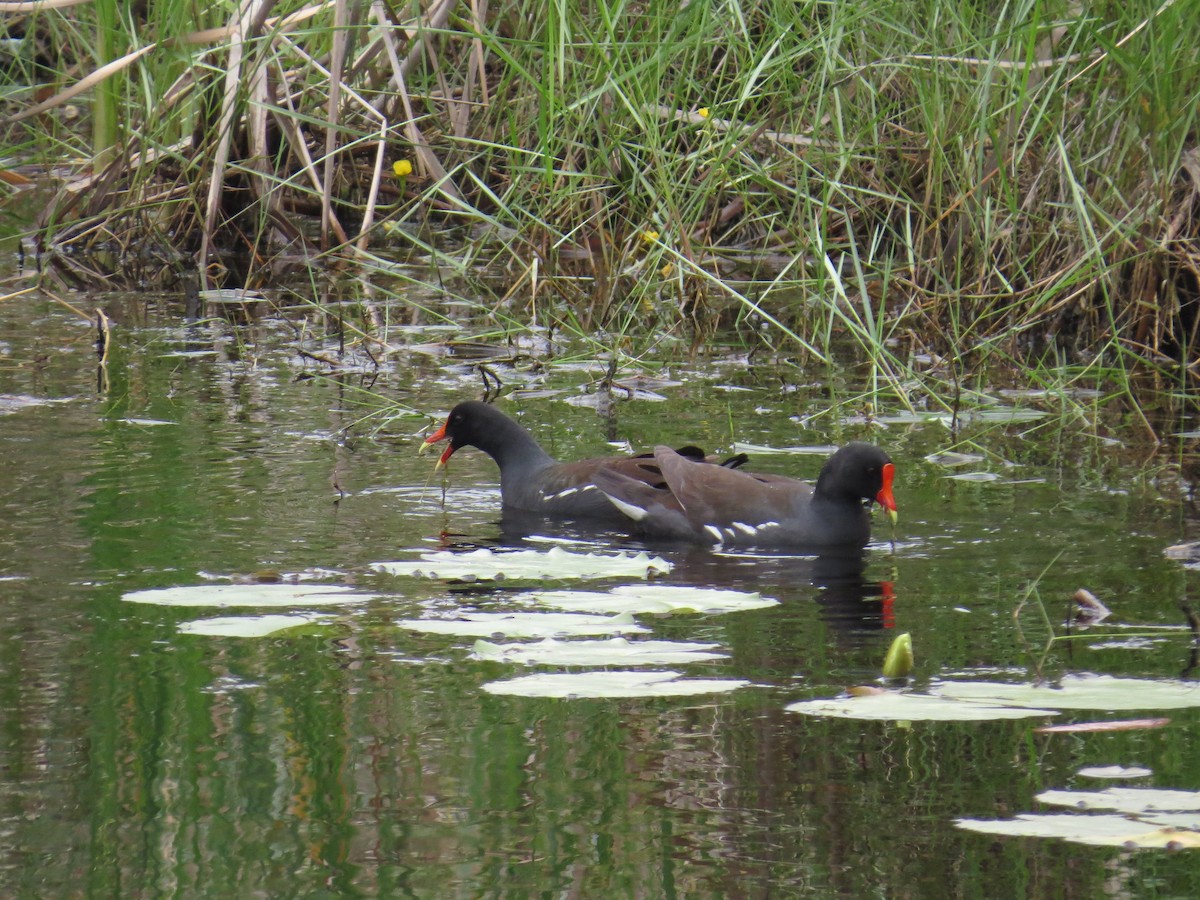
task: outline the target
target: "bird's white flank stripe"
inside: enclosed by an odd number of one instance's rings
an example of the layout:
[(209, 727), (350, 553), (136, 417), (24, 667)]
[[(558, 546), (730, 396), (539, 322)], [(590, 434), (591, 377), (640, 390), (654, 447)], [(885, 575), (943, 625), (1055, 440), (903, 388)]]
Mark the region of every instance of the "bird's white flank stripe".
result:
[(573, 494), (596, 489), (595, 485), (587, 485), (571, 487), (565, 489), (554, 494), (546, 494), (543, 490), (543, 499), (548, 502), (565, 498)]
[(646, 517), (647, 513), (645, 509), (619, 499), (610, 494), (605, 493), (605, 495), (614, 505), (619, 511), (626, 515), (634, 521), (640, 521)]

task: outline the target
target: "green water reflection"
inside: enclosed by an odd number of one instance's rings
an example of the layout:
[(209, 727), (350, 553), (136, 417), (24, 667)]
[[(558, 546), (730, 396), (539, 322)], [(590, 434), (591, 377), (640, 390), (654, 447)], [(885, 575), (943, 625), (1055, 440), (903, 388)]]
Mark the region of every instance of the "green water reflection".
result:
[[(954, 829), (956, 816), (1005, 817), (1034, 809), (1037, 791), (1080, 784), (1083, 765), (1144, 764), (1160, 787), (1200, 789), (1199, 714), (1173, 711), (1169, 729), (1072, 736), (1033, 734), (1037, 721), (902, 725), (813, 719), (783, 712), (786, 703), (873, 680), (893, 633), (913, 633), (920, 679), (983, 668), (1020, 680), (1037, 659), (1014, 629), (1011, 611), (1034, 582), (1057, 623), (1076, 587), (1100, 593), (1123, 623), (1182, 624), (1178, 605), (1194, 593), (1196, 575), (1161, 555), (1195, 526), (1174, 472), (1117, 422), (1026, 433), (1028, 425), (979, 432), (987, 453), (1016, 464), (1011, 484), (958, 482), (924, 456), (949, 445), (943, 424), (894, 426), (882, 432), (824, 417), (806, 432), (788, 418), (824, 404), (822, 388), (787, 394), (762, 370), (698, 368), (662, 402), (619, 404), (613, 420), (565, 402), (585, 376), (552, 370), (547, 383), (565, 394), (513, 405), (563, 458), (603, 452), (606, 436), (651, 443), (821, 444), (869, 435), (897, 459), (901, 526), (891, 549), (884, 525), (863, 569), (827, 572), (809, 560), (727, 558), (668, 549), (673, 582), (758, 590), (782, 602), (772, 610), (648, 620), (657, 637), (718, 642), (730, 658), (687, 667), (687, 675), (752, 679), (754, 686), (725, 696), (648, 700), (532, 700), (491, 696), (479, 686), (523, 670), (467, 658), (468, 641), (401, 632), (392, 623), (448, 601), (440, 583), (378, 579), (366, 567), (408, 549), (498, 541), (496, 470), (476, 453), (455, 455), (446, 510), (429, 459), (415, 458), (416, 420), (376, 437), (353, 427), (365, 410), (359, 377), (297, 379), (305, 364), (290, 352), (293, 330), (280, 321), (181, 329), (173, 311), (149, 312), (118, 327), (105, 390), (97, 394), (91, 328), (57, 305), (0, 306), (5, 331), (0, 395), (66, 402), (16, 407), (0, 417), (0, 894), (7, 896), (414, 896), (419, 897), (1124, 896), (1200, 895), (1200, 857), (986, 837)], [(176, 626), (198, 612), (122, 603), (129, 590), (201, 583), (207, 576), (316, 568), (386, 594), (364, 606), (337, 610), (332, 625), (250, 641), (180, 635)], [(1174, 636), (1143, 650), (1078, 641), (1052, 651), (1047, 669), (1175, 677), (1188, 664), (1188, 640)], [(431, 412), (478, 393), (478, 376), (416, 353), (397, 355), (372, 390)], [(759, 468), (814, 475), (819, 457), (762, 457)], [(503, 603), (503, 594), (467, 594), (480, 609)], [(1124, 437), (1125, 449), (1098, 441), (1099, 431)], [(606, 535), (595, 546), (637, 546)], [(1045, 637), (1027, 622), (1031, 648)]]

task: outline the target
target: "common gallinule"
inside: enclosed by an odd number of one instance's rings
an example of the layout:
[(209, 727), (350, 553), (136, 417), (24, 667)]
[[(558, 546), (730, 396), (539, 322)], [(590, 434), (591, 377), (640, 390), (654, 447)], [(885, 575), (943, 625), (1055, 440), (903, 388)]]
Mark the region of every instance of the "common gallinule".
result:
[[(595, 520), (618, 526), (628, 525), (628, 519), (593, 482), (594, 475), (602, 471), (613, 472), (632, 484), (642, 483), (649, 488), (665, 483), (652, 455), (592, 458), (574, 462), (558, 463), (542, 449), (528, 430), (492, 405), (477, 401), (465, 401), (454, 407), (441, 427), (424, 439), (421, 452), (444, 440), (450, 441), (437, 462), (440, 469), (459, 448), (473, 446), (492, 457), (500, 469), (502, 504), (506, 510), (532, 513), (552, 518)], [(743, 464), (747, 457), (742, 454), (711, 466), (702, 450), (690, 446), (668, 452), (682, 464), (731, 469)]]
[(667, 447), (658, 446), (652, 454), (662, 476), (661, 486), (625, 476), (621, 471), (599, 469), (591, 476), (595, 485), (650, 538), (732, 545), (862, 548), (870, 540), (869, 504), (877, 501), (895, 522), (897, 509), (892, 492), (894, 465), (883, 449), (855, 441), (836, 451), (824, 465), (814, 486), (788, 477), (747, 473), (714, 466), (696, 466)]

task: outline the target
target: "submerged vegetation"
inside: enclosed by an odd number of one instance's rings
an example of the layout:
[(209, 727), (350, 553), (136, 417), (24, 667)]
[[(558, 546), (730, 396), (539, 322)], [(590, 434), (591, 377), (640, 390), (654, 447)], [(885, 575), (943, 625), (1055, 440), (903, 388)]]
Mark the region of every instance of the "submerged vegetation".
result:
[(265, 286), (289, 261), (336, 257), (386, 274), (410, 303), (424, 285), (492, 315), (504, 326), (555, 325), (580, 334), (648, 335), (681, 327), (701, 336), (722, 325), (751, 328), (771, 346), (822, 360), (844, 334), (895, 387), (919, 360), (946, 385), (994, 359), (1056, 360), (1082, 349), (1097, 366), (1162, 365), (1179, 384), (1195, 374), (1200, 302), (1200, 43), (1188, 4), (893, 2), (561, 2), (229, 2), (67, 3), (13, 4), (3, 65), (5, 165), (34, 160), (71, 168), (38, 223), (54, 274), (81, 284)]

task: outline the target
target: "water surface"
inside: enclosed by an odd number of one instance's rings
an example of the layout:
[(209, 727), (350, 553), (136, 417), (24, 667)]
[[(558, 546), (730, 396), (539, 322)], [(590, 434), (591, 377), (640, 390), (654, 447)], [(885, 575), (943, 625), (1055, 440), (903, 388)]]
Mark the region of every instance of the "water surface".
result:
[[(1176, 465), (1193, 447), (1153, 448), (1119, 403), (1009, 398), (1008, 405), (1050, 413), (1036, 422), (968, 424), (957, 436), (940, 420), (870, 425), (853, 402), (830, 413), (829, 372), (747, 368), (732, 351), (674, 367), (662, 400), (615, 401), (605, 413), (581, 404), (596, 376), (549, 353), (540, 372), (489, 362), (506, 381), (556, 393), (503, 401), (562, 459), (610, 452), (608, 443), (817, 446), (864, 438), (884, 445), (896, 461), (900, 526), (893, 537), (883, 518), (861, 567), (803, 558), (652, 548), (675, 566), (667, 582), (759, 591), (781, 605), (747, 613), (643, 619), (657, 637), (718, 643), (728, 658), (686, 667), (686, 675), (752, 681), (732, 694), (647, 700), (536, 700), (488, 695), (482, 684), (526, 673), (522, 667), (469, 660), (470, 641), (405, 632), (394, 623), (454, 602), (503, 609), (505, 592), (373, 575), (369, 564), (421, 549), (521, 544), (499, 521), (496, 468), (472, 450), (455, 455), (445, 485), (415, 448), (428, 420), (400, 418), (381, 430), (363, 416), (391, 401), (434, 415), (481, 390), (470, 361), (399, 348), (375, 368), (338, 373), (296, 350), (337, 355), (330, 322), (227, 313), (188, 326), (174, 298), (73, 298), (86, 310), (101, 302), (115, 323), (107, 366), (98, 378), (94, 325), (37, 294), (0, 305), (0, 893), (9, 896), (800, 896), (1135, 896), (1200, 895), (1200, 865), (1193, 853), (1139, 852), (964, 833), (952, 824), (960, 816), (1004, 818), (1039, 808), (1033, 795), (1048, 788), (1101, 787), (1077, 774), (1084, 765), (1143, 764), (1154, 786), (1200, 790), (1200, 714), (1172, 710), (1168, 729), (1073, 736), (1034, 734), (1038, 720), (903, 724), (814, 719), (785, 712), (788, 703), (875, 681), (893, 635), (913, 634), (919, 682), (965, 674), (1019, 681), (1071, 671), (1176, 678), (1190, 665), (1187, 635), (1072, 640), (1046, 652), (1040, 615), (1011, 615), (1022, 598), (1040, 599), (1058, 632), (1075, 589), (1088, 587), (1115, 610), (1114, 625), (1182, 625), (1197, 575), (1162, 555), (1163, 547), (1197, 535), (1187, 482)], [(252, 640), (179, 634), (178, 623), (214, 612), (124, 603), (133, 590), (316, 571), (381, 593), (369, 604), (339, 610), (333, 625)], [(815, 477), (820, 455), (758, 455), (755, 468)], [(971, 450), (985, 459), (952, 468), (925, 458), (946, 449)], [(585, 550), (641, 549), (636, 540), (583, 534)], [(993, 481), (952, 480), (964, 471), (998, 475)], [(432, 338), (396, 332), (395, 344)]]

